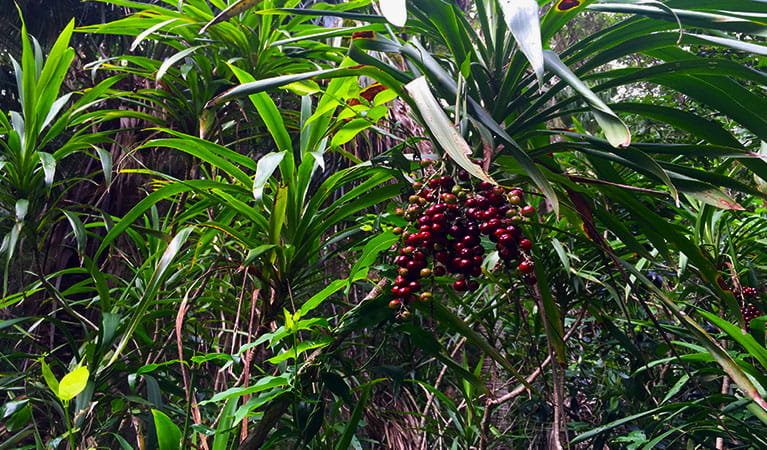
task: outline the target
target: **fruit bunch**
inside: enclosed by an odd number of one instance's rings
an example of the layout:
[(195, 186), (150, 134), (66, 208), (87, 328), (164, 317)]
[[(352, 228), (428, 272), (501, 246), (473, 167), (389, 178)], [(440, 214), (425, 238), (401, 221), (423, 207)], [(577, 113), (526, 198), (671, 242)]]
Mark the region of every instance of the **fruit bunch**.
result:
[(741, 312), (743, 315), (746, 326), (748, 328), (750, 321), (762, 315), (760, 311), (753, 304), (749, 303), (741, 308)]
[(483, 181), (473, 188), (469, 183), (469, 173), (459, 172), (457, 181), (453, 176), (436, 176), (423, 183), (416, 183), (405, 207), (395, 209), (395, 214), (403, 216), (408, 222), (407, 226), (394, 228), (394, 232), (401, 235), (398, 253), (394, 260), (398, 270), (391, 292), (396, 298), (390, 302), (390, 307), (399, 310), (402, 315), (407, 316), (406, 306), (418, 300), (428, 301), (433, 297), (431, 292), (423, 292), (422, 281), (436, 276), (449, 276), (453, 278), (452, 288), (457, 292), (476, 291), (479, 287), (478, 279), (483, 275), (482, 266), (487, 248), (493, 243), (503, 264), (519, 271), (527, 284), (536, 283), (533, 262), (528, 254), (534, 243), (524, 237), (519, 224), (536, 213), (534, 207), (523, 204), (523, 192), (518, 189), (508, 189)]
[(748, 328), (750, 321), (762, 315), (758, 308), (752, 303), (758, 299), (759, 295), (758, 289), (751, 287), (744, 287), (740, 290), (735, 290), (734, 293), (741, 301), (743, 305), (741, 308), (741, 312), (743, 316), (747, 328)]

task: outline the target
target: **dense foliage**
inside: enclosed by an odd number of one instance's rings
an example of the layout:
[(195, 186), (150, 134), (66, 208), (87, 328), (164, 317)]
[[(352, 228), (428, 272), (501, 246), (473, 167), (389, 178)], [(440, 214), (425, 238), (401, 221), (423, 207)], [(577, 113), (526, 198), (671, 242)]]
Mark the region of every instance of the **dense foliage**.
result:
[(767, 270), (767, 163), (767, 76), (764, 72), (767, 3), (754, 0), (583, 1), (561, 0), (394, 1), (192, 0), (61, 2), (51, 21), (32, 12), (38, 1), (21, 2), (0, 43), (0, 227), (3, 283), (0, 301), (0, 448), (408, 448), (767, 448), (767, 292), (761, 286)]

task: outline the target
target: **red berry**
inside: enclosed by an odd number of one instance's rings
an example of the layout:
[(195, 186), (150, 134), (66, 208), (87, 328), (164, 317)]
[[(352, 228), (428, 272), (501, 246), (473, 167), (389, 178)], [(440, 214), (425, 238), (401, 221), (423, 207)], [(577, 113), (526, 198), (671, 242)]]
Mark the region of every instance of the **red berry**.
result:
[(531, 250), (533, 246), (533, 242), (531, 240), (527, 239), (522, 239), (519, 243), (520, 248), (521, 248), (526, 251), (527, 251)]
[(515, 244), (515, 240), (513, 236), (509, 233), (505, 233), (498, 236), (498, 243), (504, 246), (509, 247), (514, 245)]
[(527, 205), (522, 208), (520, 212), (523, 216), (528, 217), (529, 217), (535, 214), (535, 210), (536, 211), (534, 207), (530, 205)]
[(452, 177), (448, 176), (444, 176), (440, 177), (439, 182), (442, 188), (447, 189), (451, 188), (454, 184), (454, 181)]
[(464, 280), (456, 280), (453, 284), (453, 288), (457, 291), (459, 292), (463, 292), (467, 290), (468, 288), (467, 282)]
[(388, 305), (390, 309), (396, 309), (401, 307), (403, 303), (401, 299), (394, 299), (390, 301)]
[(532, 262), (527, 260), (520, 262), (518, 269), (523, 273), (528, 274), (533, 272), (534, 270), (534, 266)]

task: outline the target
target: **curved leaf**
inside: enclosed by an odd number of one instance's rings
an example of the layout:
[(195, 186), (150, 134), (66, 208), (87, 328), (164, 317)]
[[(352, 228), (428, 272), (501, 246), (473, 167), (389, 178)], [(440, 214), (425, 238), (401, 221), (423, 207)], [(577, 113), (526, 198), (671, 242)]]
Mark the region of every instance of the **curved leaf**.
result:
[(379, 6), (383, 16), (393, 25), (399, 27), (405, 26), (407, 19), (407, 11), (406, 0), (379, 0)]
[(90, 373), (86, 366), (80, 366), (63, 377), (59, 383), (57, 397), (62, 401), (66, 402), (74, 398), (84, 390), (87, 384)]
[(534, 0), (499, 0), (506, 22), (519, 47), (530, 63), (541, 86), (543, 85), (543, 77), (544, 65), (543, 48), (541, 39), (540, 22), (538, 14), (538, 2)]
[(591, 107), (593, 114), (605, 133), (607, 139), (611, 145), (620, 148), (629, 146), (631, 142), (631, 134), (628, 128), (620, 118), (582, 81), (566, 66), (562, 62), (556, 53), (548, 50), (544, 51), (545, 68), (553, 72), (574, 89), (582, 96)]
[(441, 147), (451, 158), (455, 162), (474, 177), (492, 183), (497, 184), (481, 167), (471, 161), (468, 156), (473, 153), (468, 144), (457, 131), (432, 93), (425, 77), (422, 76), (405, 85), (405, 89), (413, 100), (427, 127)]
[(159, 410), (153, 409), (151, 411), (153, 416), (158, 446), (160, 450), (181, 450), (181, 444), (182, 434), (178, 426), (174, 424), (168, 416)]

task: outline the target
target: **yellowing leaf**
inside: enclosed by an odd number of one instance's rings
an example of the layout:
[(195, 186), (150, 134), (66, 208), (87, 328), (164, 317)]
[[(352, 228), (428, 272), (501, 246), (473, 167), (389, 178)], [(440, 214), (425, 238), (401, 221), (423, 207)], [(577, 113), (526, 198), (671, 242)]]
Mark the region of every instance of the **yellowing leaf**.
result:
[(57, 395), (60, 400), (64, 401), (68, 401), (72, 399), (82, 392), (85, 388), (89, 377), (89, 372), (86, 366), (81, 366), (64, 376), (60, 382)]

